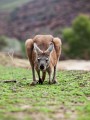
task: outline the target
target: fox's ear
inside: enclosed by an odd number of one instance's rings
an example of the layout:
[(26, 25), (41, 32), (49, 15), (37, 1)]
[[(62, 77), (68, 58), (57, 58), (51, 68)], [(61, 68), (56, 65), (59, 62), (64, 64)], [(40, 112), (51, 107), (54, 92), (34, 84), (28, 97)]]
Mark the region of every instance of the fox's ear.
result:
[(38, 44), (34, 43), (34, 48), (35, 52), (40, 53), (42, 53), (42, 49), (41, 51), (40, 48), (36, 45)]
[(48, 48), (45, 52), (45, 53), (49, 53), (50, 54), (54, 48), (54, 45), (55, 44), (51, 43)]

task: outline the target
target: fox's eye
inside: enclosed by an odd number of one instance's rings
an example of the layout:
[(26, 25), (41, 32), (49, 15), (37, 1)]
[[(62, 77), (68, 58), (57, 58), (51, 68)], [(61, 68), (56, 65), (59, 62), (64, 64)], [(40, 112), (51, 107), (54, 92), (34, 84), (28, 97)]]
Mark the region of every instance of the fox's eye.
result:
[(48, 60), (50, 59), (46, 58), (46, 62), (50, 61)]
[(40, 61), (40, 58), (38, 58), (38, 61)]

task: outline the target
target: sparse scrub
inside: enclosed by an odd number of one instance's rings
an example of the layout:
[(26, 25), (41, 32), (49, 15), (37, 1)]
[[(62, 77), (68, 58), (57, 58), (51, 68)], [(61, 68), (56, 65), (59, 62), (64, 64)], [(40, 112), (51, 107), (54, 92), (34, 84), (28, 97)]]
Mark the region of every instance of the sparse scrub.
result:
[(20, 42), (20, 41), (14, 38), (9, 38), (5, 36), (0, 36), (0, 51), (2, 52), (9, 53), (7, 52), (13, 53), (17, 56), (24, 57), (26, 57), (25, 47), (25, 43), (24, 42)]

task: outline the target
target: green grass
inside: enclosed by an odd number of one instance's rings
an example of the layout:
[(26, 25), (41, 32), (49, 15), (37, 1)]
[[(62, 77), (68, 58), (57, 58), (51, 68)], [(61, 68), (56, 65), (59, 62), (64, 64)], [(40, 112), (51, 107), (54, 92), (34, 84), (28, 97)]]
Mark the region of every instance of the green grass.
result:
[(30, 0), (0, 0), (0, 10), (7, 11), (5, 10), (11, 11), (15, 9), (15, 8), (20, 6), (28, 2), (28, 1), (32, 1)]
[[(10, 67), (6, 67), (0, 66), (0, 120), (32, 120), (37, 118), (40, 120), (45, 119), (60, 120), (60, 118), (64, 118), (61, 120), (73, 120), (71, 119), (80, 120), (90, 120), (90, 72), (82, 71), (61, 71), (57, 73), (57, 78), (59, 82), (59, 84), (57, 85), (48, 85), (48, 77), (46, 80), (43, 85), (41, 85), (37, 84), (36, 86), (32, 86), (28, 85), (32, 82), (32, 75), (30, 70), (19, 68)], [(15, 80), (18, 82), (14, 83), (4, 83), (5, 80)]]

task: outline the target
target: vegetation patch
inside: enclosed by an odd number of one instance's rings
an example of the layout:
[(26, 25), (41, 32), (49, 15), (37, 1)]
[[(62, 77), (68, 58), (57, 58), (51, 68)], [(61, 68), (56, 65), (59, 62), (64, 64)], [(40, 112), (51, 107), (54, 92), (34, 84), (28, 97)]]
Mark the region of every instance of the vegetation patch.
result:
[(89, 47), (90, 41), (90, 17), (85, 15), (79, 15), (81, 16), (77, 16), (75, 20), (72, 22), (72, 24), (71, 28), (65, 28), (63, 31), (63, 32), (62, 36), (65, 41), (65, 44), (63, 48), (67, 56), (69, 55), (70, 58), (77, 58), (75, 59), (79, 58), (89, 60), (90, 58), (90, 45)]
[[(60, 84), (56, 85), (49, 85), (48, 82), (48, 75), (46, 80), (43, 85), (30, 86), (30, 84), (32, 81), (32, 75), (31, 70), (23, 69), (22, 68), (6, 67), (0, 66), (0, 119), (5, 120), (18, 120), (16, 119), (23, 120), (37, 120), (37, 118), (40, 120), (44, 119), (45, 120), (61, 120), (59, 119), (66, 120), (73, 120), (71, 119), (80, 120), (90, 120), (90, 114), (89, 116), (90, 110), (90, 99), (88, 99), (90, 96), (90, 72), (84, 71), (59, 71), (57, 74), (57, 78)], [(4, 82), (8, 80), (13, 81), (15, 80), (17, 82)]]

